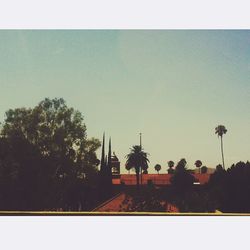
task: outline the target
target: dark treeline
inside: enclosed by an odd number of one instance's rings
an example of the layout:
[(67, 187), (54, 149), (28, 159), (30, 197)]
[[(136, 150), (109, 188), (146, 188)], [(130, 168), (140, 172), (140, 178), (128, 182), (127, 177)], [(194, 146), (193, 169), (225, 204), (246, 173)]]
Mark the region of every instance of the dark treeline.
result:
[[(162, 202), (166, 201), (176, 206), (180, 212), (214, 212), (217, 210), (226, 213), (250, 213), (250, 163), (239, 162), (233, 165), (225, 171), (222, 165), (218, 165), (214, 173), (210, 175), (208, 183), (203, 185), (193, 185), (197, 181), (193, 170), (187, 168), (187, 162), (183, 157), (175, 166), (173, 161), (168, 161), (168, 173), (172, 175), (170, 180), (171, 185), (160, 187), (155, 186), (152, 181), (149, 181), (147, 186), (142, 187), (136, 191), (135, 189), (127, 187), (125, 192), (134, 197), (133, 202), (128, 207), (129, 211), (152, 211), (157, 212), (166, 211), (162, 204)], [(195, 165), (200, 168), (201, 175), (207, 173), (207, 167), (202, 165), (202, 161), (196, 160)], [(158, 171), (161, 167), (157, 167)], [(141, 171), (137, 170), (138, 174)], [(127, 206), (126, 201), (124, 206)], [(135, 156), (134, 152), (131, 153)]]
[(217, 166), (215, 172), (211, 175), (208, 183), (204, 185), (192, 185), (196, 181), (192, 171), (187, 169), (185, 159), (181, 159), (178, 163), (171, 179), (171, 186), (169, 187), (162, 193), (166, 200), (173, 202), (180, 210), (182, 212), (213, 212), (216, 210), (223, 212), (230, 212), (239, 213), (250, 212), (250, 162), (238, 162), (226, 170), (220, 165)]
[[(46, 99), (33, 108), (20, 108), (8, 110), (4, 121), (0, 129), (0, 210), (14, 210), (49, 211), (53, 210), (74, 211), (90, 211), (102, 202), (110, 198), (115, 192), (112, 182), (111, 165), (111, 140), (109, 140), (109, 149), (107, 157), (104, 151), (105, 140), (104, 136), (101, 161), (97, 158), (96, 151), (101, 145), (100, 140), (93, 138), (87, 138), (86, 127), (80, 112), (68, 107), (63, 99)], [(134, 197), (134, 201), (130, 206), (131, 211), (164, 211), (161, 201), (164, 200), (175, 204), (181, 212), (213, 212), (217, 210), (224, 212), (250, 212), (250, 163), (239, 162), (225, 170), (222, 142), (222, 135), (226, 133), (225, 127), (221, 125), (216, 128), (221, 139), (221, 143), (223, 166), (218, 165), (215, 172), (211, 175), (208, 183), (204, 185), (193, 185), (196, 181), (192, 171), (187, 169), (186, 159), (182, 159), (175, 165), (173, 161), (168, 162), (168, 173), (172, 175), (170, 186), (159, 188), (150, 183), (145, 188), (139, 188), (142, 181), (139, 176), (148, 172), (148, 153), (144, 152), (141, 146), (133, 146), (127, 157), (126, 168), (129, 172), (134, 167), (136, 175), (137, 188), (131, 191)], [(202, 161), (198, 160), (194, 163), (201, 174), (207, 173), (207, 167), (202, 165)], [(161, 167), (158, 163), (154, 169), (159, 173)], [(100, 163), (100, 171), (97, 170)]]
[(86, 132), (86, 127), (83, 121), (83, 117), (80, 112), (68, 107), (63, 99), (55, 99), (51, 100), (47, 98), (33, 108), (23, 108), (11, 109), (7, 111), (5, 119), (1, 127), (0, 146), (0, 210), (77, 210), (90, 210), (99, 202), (101, 198), (99, 193), (100, 187), (97, 167), (100, 162), (97, 158), (96, 151), (101, 145), (99, 140), (94, 138), (88, 139)]

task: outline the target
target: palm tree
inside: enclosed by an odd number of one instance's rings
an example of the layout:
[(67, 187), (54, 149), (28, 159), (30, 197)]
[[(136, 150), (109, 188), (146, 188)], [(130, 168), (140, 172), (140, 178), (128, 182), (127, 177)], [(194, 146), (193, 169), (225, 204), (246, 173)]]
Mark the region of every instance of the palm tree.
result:
[(127, 160), (125, 165), (135, 169), (136, 175), (137, 187), (139, 187), (139, 179), (140, 171), (145, 170), (143, 171), (147, 170), (148, 166), (148, 161), (149, 163), (148, 157), (147, 159), (148, 154), (142, 150), (141, 146), (137, 145), (135, 145), (129, 150), (131, 150), (129, 154), (126, 156)]
[(169, 166), (168, 172), (169, 174), (173, 174), (174, 170), (173, 171), (174, 163), (171, 159), (169, 162), (168, 160), (168, 168)]
[(128, 166), (126, 163), (125, 167), (128, 172), (129, 175), (130, 173), (131, 168), (129, 164)]
[(159, 171), (161, 170), (161, 165), (160, 164), (156, 164), (154, 168), (155, 168), (155, 169), (158, 173), (159, 175)]
[(198, 168), (199, 168), (199, 173), (201, 173), (200, 167), (202, 166), (202, 162), (199, 160), (195, 160), (197, 161), (193, 164)]
[(218, 137), (222, 138), (221, 139), (221, 147), (222, 159), (223, 169), (225, 169), (224, 159), (223, 146), (223, 139), (222, 141), (223, 134), (226, 134), (227, 130), (224, 125), (218, 125), (215, 129), (215, 134), (218, 134)]

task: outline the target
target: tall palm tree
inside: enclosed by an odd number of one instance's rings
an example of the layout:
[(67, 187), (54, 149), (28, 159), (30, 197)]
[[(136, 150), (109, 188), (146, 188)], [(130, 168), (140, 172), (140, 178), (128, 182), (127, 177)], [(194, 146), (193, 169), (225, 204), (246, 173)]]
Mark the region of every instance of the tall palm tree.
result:
[(148, 166), (148, 161), (149, 163), (148, 157), (147, 159), (148, 154), (142, 150), (141, 146), (135, 145), (129, 150), (131, 150), (129, 154), (125, 157), (127, 158), (126, 165), (127, 166), (135, 169), (136, 175), (137, 187), (139, 187), (139, 176), (141, 171), (144, 170), (144, 171), (147, 170)]
[(222, 139), (224, 134), (226, 134), (227, 130), (224, 125), (218, 125), (215, 129), (215, 134), (218, 134), (218, 137), (222, 138), (221, 139), (221, 147), (222, 159), (223, 169), (225, 169), (224, 159), (223, 146), (223, 141)]
[(154, 168), (155, 168), (155, 169), (158, 173), (159, 175), (159, 171), (161, 170), (161, 165), (160, 164), (156, 164)]
[(202, 162), (199, 160), (195, 160), (197, 161), (193, 164), (198, 168), (199, 168), (199, 173), (201, 173), (201, 169), (200, 169), (202, 165)]

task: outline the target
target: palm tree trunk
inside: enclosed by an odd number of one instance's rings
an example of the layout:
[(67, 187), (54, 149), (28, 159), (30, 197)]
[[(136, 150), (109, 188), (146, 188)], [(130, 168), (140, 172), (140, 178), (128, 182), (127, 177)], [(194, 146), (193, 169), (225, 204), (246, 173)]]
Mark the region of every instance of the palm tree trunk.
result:
[(221, 138), (221, 147), (222, 159), (223, 169), (225, 169), (224, 158), (223, 148), (223, 144), (222, 135)]
[(142, 167), (141, 169), (141, 186), (142, 184)]
[(137, 189), (139, 189), (139, 176), (140, 172), (136, 172), (136, 177)]

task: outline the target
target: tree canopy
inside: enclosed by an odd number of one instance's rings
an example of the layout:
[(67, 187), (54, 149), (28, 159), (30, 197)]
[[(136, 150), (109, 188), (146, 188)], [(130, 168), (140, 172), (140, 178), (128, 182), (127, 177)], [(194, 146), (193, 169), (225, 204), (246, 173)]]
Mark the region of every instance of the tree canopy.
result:
[(185, 159), (183, 157), (177, 164), (173, 175), (171, 178), (171, 183), (178, 193), (179, 192), (184, 192), (193, 187), (193, 184), (195, 180), (194, 176), (189, 172), (186, 166), (187, 163)]
[(148, 158), (148, 154), (142, 150), (141, 146), (135, 145), (131, 148), (131, 152), (126, 156), (127, 159), (126, 164), (127, 168), (134, 168), (136, 173), (137, 181), (137, 186), (139, 186), (139, 174), (141, 170), (146, 171), (148, 168), (148, 162), (149, 162)]
[(83, 117), (80, 112), (68, 107), (63, 99), (52, 99), (46, 98), (33, 108), (21, 108), (11, 109), (6, 112), (6, 117), (0, 132), (0, 172), (1, 184), (7, 189), (6, 193), (2, 192), (0, 198), (5, 199), (6, 209), (15, 209), (18, 204), (18, 200), (22, 200), (23, 205), (22, 208), (26, 210), (33, 209), (44, 209), (59, 208), (69, 209), (78, 205), (81, 207), (84, 199), (83, 192), (79, 188), (84, 186), (83, 190), (93, 187), (97, 176), (97, 166), (99, 162), (96, 155), (96, 151), (100, 146), (100, 141), (94, 138), (88, 139), (86, 132), (86, 126), (83, 121)]
[(160, 164), (156, 164), (154, 168), (155, 168), (155, 169), (158, 173), (159, 175), (159, 171), (161, 170), (161, 165)]

